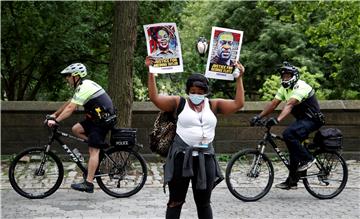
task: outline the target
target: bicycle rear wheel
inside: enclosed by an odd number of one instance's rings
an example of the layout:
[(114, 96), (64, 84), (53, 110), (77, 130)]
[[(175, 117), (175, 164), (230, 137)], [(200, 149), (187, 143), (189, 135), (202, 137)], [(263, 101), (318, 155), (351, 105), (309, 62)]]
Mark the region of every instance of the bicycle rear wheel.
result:
[(16, 156), (12, 162), (9, 169), (9, 179), (11, 185), (17, 193), (27, 198), (32, 199), (38, 199), (46, 197), (54, 193), (58, 189), (62, 182), (64, 173), (63, 166), (59, 158), (51, 151), (45, 152), (44, 148), (40, 147), (36, 148), (30, 148), (25, 150)]
[(106, 151), (100, 161), (98, 169), (98, 173), (96, 179), (99, 186), (103, 191), (109, 195), (114, 197), (121, 198), (128, 197), (133, 195), (140, 191), (144, 185), (146, 181), (147, 175), (147, 167), (145, 161), (141, 155), (137, 152), (132, 150), (131, 148), (113, 147)]
[(229, 190), (235, 197), (243, 201), (249, 202), (258, 200), (265, 196), (270, 190), (273, 182), (274, 176), (274, 172), (272, 164), (268, 157), (264, 154), (260, 154), (259, 151), (252, 149), (246, 149), (235, 154), (229, 162), (226, 169), (226, 183)]
[(347, 166), (345, 161), (339, 153), (335, 151), (324, 151), (320, 150), (315, 152), (313, 156), (317, 159), (316, 165), (314, 165), (308, 169), (306, 176), (303, 180), (304, 185), (307, 191), (312, 195), (317, 198), (322, 199), (330, 199), (335, 197), (340, 194), (345, 187), (347, 182), (348, 176), (348, 171)]

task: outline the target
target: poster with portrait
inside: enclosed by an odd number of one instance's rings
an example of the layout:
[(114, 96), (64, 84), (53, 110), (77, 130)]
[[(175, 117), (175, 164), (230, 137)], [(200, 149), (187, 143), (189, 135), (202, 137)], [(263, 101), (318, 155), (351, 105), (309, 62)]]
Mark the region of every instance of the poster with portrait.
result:
[(212, 78), (224, 80), (234, 80), (232, 73), (234, 69), (234, 64), (239, 60), (240, 54), (241, 44), (242, 46), (243, 31), (217, 27), (212, 27), (212, 31), (210, 43), (209, 48), (209, 52), (206, 69), (205, 76), (209, 78)]
[(155, 61), (153, 65), (154, 66), (150, 66), (150, 72), (155, 73), (170, 73), (183, 72), (183, 63), (180, 43), (178, 31), (175, 23), (158, 23), (156, 24), (143, 25), (146, 39), (148, 56), (154, 57)]

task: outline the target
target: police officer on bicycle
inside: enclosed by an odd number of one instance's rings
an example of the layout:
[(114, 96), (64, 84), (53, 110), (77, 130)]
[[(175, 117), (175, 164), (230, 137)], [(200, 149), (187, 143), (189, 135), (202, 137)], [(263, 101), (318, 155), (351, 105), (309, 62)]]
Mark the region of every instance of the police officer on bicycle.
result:
[(324, 123), (324, 117), (320, 110), (314, 89), (308, 84), (302, 80), (299, 80), (299, 72), (296, 67), (286, 62), (284, 62), (282, 66), (278, 69), (281, 77), (281, 87), (278, 89), (274, 99), (270, 103), (266, 105), (264, 109), (260, 114), (253, 117), (250, 121), (250, 123), (253, 127), (260, 119), (274, 111), (274, 110), (282, 101), (286, 101), (285, 105), (277, 118), (272, 117), (266, 121), (266, 126), (272, 126), (277, 124), (283, 120), (287, 116), (291, 113), (296, 119), (296, 121), (289, 125), (283, 132), (283, 137), (288, 149), (290, 158), (289, 175), (285, 182), (276, 185), (275, 187), (288, 190), (297, 188), (297, 183), (299, 179), (299, 172), (303, 171), (311, 167), (316, 161), (312, 155), (302, 146), (301, 142), (307, 138), (310, 133), (319, 129)]
[(96, 83), (90, 80), (84, 78), (87, 74), (86, 67), (80, 63), (76, 63), (70, 65), (60, 73), (65, 76), (68, 83), (75, 88), (75, 93), (72, 98), (59, 108), (56, 112), (51, 115), (54, 119), (46, 121), (49, 127), (53, 126), (67, 118), (76, 110), (78, 106), (83, 106), (86, 114), (85, 120), (75, 124), (72, 128), (73, 133), (80, 138), (88, 140), (89, 151), (88, 172), (85, 182), (72, 184), (71, 188), (80, 191), (84, 191), (89, 193), (93, 193), (94, 187), (93, 183), (94, 175), (99, 163), (99, 149), (106, 146), (104, 141), (108, 131), (116, 124), (116, 119), (114, 107), (111, 99), (102, 87)]

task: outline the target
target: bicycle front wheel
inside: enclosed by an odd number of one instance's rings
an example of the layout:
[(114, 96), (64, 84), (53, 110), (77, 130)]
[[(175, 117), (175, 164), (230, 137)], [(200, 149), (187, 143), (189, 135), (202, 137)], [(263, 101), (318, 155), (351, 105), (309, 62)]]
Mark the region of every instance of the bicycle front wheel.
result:
[(46, 197), (54, 193), (58, 189), (62, 182), (64, 173), (63, 166), (59, 158), (51, 151), (45, 152), (44, 148), (40, 147), (34, 148), (27, 149), (16, 156), (12, 162), (9, 169), (9, 180), (11, 185), (17, 193), (27, 198), (32, 199), (38, 199)]
[(334, 151), (320, 151), (315, 152), (313, 156), (316, 158), (317, 162), (310, 168), (306, 171), (306, 176), (303, 180), (304, 185), (307, 191), (312, 195), (317, 198), (322, 199), (330, 199), (335, 197), (340, 194), (345, 187), (347, 182), (348, 176), (348, 171), (346, 163), (342, 156), (338, 152)]
[(258, 200), (265, 196), (270, 190), (273, 182), (274, 177), (274, 173), (273, 166), (271, 162), (268, 157), (264, 154), (260, 154), (260, 152), (256, 150), (250, 149), (246, 149), (235, 154), (229, 162), (226, 169), (226, 183), (229, 190), (235, 197), (243, 201), (249, 202)]
[(100, 162), (98, 169), (98, 175), (96, 179), (99, 186), (104, 192), (111, 196), (118, 198), (123, 198), (131, 196), (135, 194), (141, 190), (144, 185), (146, 181), (147, 175), (147, 167), (145, 161), (141, 155), (135, 151), (130, 148), (114, 147), (106, 151)]

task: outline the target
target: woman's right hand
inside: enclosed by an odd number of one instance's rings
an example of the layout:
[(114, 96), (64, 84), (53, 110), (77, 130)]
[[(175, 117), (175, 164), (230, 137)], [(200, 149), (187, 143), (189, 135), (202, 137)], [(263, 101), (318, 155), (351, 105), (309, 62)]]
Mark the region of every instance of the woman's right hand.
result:
[(149, 56), (147, 56), (145, 60), (145, 64), (148, 69), (150, 65), (151, 66), (154, 64), (155, 60), (153, 57)]
[[(154, 63), (156, 59), (155, 58), (151, 56), (147, 56), (145, 60), (145, 64), (148, 69), (149, 70), (149, 66), (153, 66)], [(153, 77), (158, 75), (155, 73), (153, 73), (149, 71), (149, 72), (149, 77)]]

